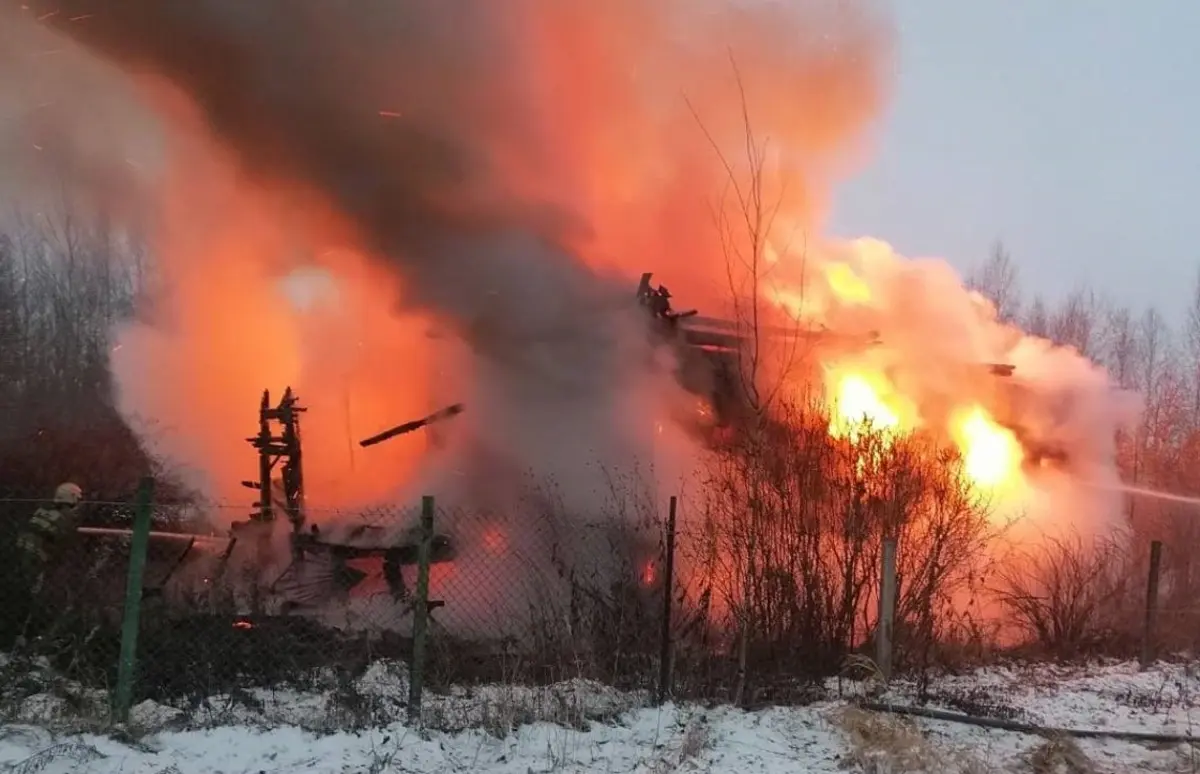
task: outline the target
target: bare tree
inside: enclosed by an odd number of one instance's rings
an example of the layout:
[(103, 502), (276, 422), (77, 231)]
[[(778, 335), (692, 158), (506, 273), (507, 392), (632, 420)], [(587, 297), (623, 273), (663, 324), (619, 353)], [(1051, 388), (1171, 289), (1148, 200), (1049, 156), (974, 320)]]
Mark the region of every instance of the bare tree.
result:
[(1188, 308), (1185, 325), (1185, 339), (1191, 374), (1192, 391), (1191, 402), (1191, 423), (1194, 428), (1200, 428), (1200, 270), (1198, 270), (1193, 283), (1191, 302)]
[[(739, 580), (737, 597), (729, 599), (737, 614), (737, 670), (733, 697), (735, 705), (743, 703), (747, 678), (747, 663), (752, 623), (750, 594), (761, 572), (760, 541), (768, 515), (764, 459), (769, 450), (768, 429), (781, 400), (781, 393), (804, 338), (797, 318), (792, 335), (778, 330), (779, 315), (765, 310), (763, 287), (769, 270), (766, 256), (786, 190), (769, 192), (765, 175), (770, 141), (755, 134), (741, 73), (731, 53), (730, 62), (740, 101), (744, 160), (748, 168), (744, 179), (737, 172), (734, 165), (689, 102), (694, 117), (724, 169), (725, 188), (714, 210), (714, 218), (725, 259), (727, 280), (739, 338), (743, 342), (737, 352), (737, 378), (750, 414), (748, 427), (744, 427), (738, 453), (728, 461), (739, 479), (749, 484), (741, 493), (745, 500), (730, 515), (730, 527), (739, 540), (731, 555), (737, 559), (733, 574)], [(802, 276), (808, 256), (802, 249), (799, 259)], [(777, 329), (768, 337), (767, 327)], [(769, 374), (766, 360), (771, 357)]]
[(1141, 354), (1139, 388), (1148, 396), (1152, 394), (1161, 375), (1169, 342), (1169, 330), (1160, 313), (1154, 308), (1148, 308), (1140, 318), (1138, 329), (1141, 344), (1140, 349)]
[(1049, 315), (1043, 298), (1039, 295), (1034, 297), (1024, 316), (1024, 327), (1029, 334), (1043, 338), (1050, 338), (1050, 324)]
[(1141, 481), (1145, 477), (1148, 454), (1153, 446), (1163, 406), (1159, 390), (1165, 373), (1165, 363), (1169, 345), (1169, 331), (1160, 313), (1155, 308), (1149, 308), (1142, 315), (1138, 323), (1139, 359), (1136, 385), (1142, 394), (1145, 404), (1138, 438), (1135, 443), (1131, 474), (1134, 481)]
[(1121, 388), (1132, 389), (1137, 387), (1139, 376), (1136, 372), (1140, 358), (1140, 340), (1133, 316), (1128, 307), (1113, 307), (1107, 312), (1103, 340), (1103, 361), (1112, 377)]
[(998, 241), (993, 245), (988, 261), (968, 278), (968, 284), (975, 290), (989, 299), (996, 308), (998, 319), (1007, 323), (1016, 323), (1020, 309), (1020, 293), (1018, 269), (1002, 242)]
[(1080, 288), (1074, 291), (1069, 295), (1063, 304), (1051, 317), (1048, 324), (1050, 338), (1060, 345), (1074, 348), (1085, 357), (1093, 357), (1095, 344), (1097, 300), (1092, 290)]
[[(131, 314), (136, 283), (135, 266), (127, 260), (127, 240), (103, 217), (84, 217), (66, 198), (57, 209), (45, 208), (34, 216), (18, 210), (11, 213), (0, 237), (0, 364), (6, 376), (0, 394), (0, 487), (13, 491), (42, 490), (48, 484), (41, 478), (78, 476), (116, 461), (124, 452), (109, 455), (101, 449), (129, 444), (129, 456), (118, 464), (136, 467), (148, 462), (113, 406), (109, 361), (113, 327)], [(93, 477), (117, 479), (116, 474), (98, 473)], [(97, 490), (109, 482), (88, 481)]]

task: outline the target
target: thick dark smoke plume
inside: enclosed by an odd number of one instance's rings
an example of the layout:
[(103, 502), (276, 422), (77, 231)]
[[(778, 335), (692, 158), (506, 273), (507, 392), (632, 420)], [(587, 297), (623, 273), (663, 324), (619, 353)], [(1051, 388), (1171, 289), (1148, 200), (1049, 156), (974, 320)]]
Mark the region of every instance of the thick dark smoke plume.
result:
[[(26, 11), (136, 75), (167, 79), (193, 101), (214, 135), (235, 157), (243, 174), (264, 189), (322, 198), (349, 226), (355, 246), (399, 270), (404, 305), (440, 318), (468, 342), (483, 395), (499, 424), (486, 440), (526, 468), (548, 460), (563, 468), (562, 439), (569, 436), (575, 453), (610, 462), (643, 453), (653, 407), (630, 418), (631, 380), (642, 376), (624, 315), (637, 271), (673, 260), (680, 275), (724, 277), (711, 229), (709, 198), (723, 189), (722, 170), (689, 111), (702, 111), (709, 131), (725, 140), (743, 131), (731, 57), (746, 76), (746, 98), (755, 108), (755, 128), (774, 136), (793, 211), (813, 206), (831, 161), (878, 109), (887, 47), (863, 11), (868, 3), (684, 0), (504, 0), (40, 0)], [(625, 262), (619, 280), (596, 269)], [(655, 255), (624, 256), (629, 247), (656, 250)]]
[[(353, 247), (396, 269), (402, 286), (398, 305), (439, 319), (467, 342), (474, 377), (469, 394), (445, 394), (443, 401), (467, 399), (476, 442), (506, 457), (501, 478), (524, 470), (551, 477), (583, 499), (595, 494), (574, 469), (617, 461), (645, 455), (650, 420), (623, 423), (613, 418), (631, 413), (629, 378), (639, 378), (636, 338), (629, 336), (632, 285), (625, 279), (605, 278), (570, 253), (586, 235), (555, 178), (543, 97), (523, 75), (533, 71), (518, 23), (527, 23), (532, 5), (453, 0), (330, 2), (326, 0), (135, 0), (33, 3), (29, 12), (133, 75), (167, 80), (188, 97), (250, 183), (267, 190), (323, 199), (347, 225)], [(430, 472), (433, 479), (462, 475), (459, 463), (452, 473)], [(574, 453), (565, 457), (560, 446), (570, 438)], [(439, 480), (420, 484), (440, 491)]]
[[(122, 0), (118, 2), (75, 1), (31, 4), (48, 22), (131, 71), (167, 78), (196, 101), (215, 134), (231, 148), (247, 174), (274, 187), (289, 184), (315, 190), (350, 220), (366, 250), (402, 265), (410, 303), (446, 316), (480, 349), (505, 350), (504, 358), (535, 342), (572, 341), (573, 360), (604, 343), (587, 334), (585, 308), (573, 308), (598, 297), (593, 277), (558, 253), (572, 235), (569, 214), (514, 186), (515, 181), (545, 182), (531, 107), (519, 80), (498, 74), (520, 72), (518, 37), (506, 29), (513, 14), (506, 3), (446, 0), (332, 2), (325, 0)], [(581, 384), (589, 384), (587, 371), (575, 371)], [(487, 328), (487, 340), (471, 334)]]

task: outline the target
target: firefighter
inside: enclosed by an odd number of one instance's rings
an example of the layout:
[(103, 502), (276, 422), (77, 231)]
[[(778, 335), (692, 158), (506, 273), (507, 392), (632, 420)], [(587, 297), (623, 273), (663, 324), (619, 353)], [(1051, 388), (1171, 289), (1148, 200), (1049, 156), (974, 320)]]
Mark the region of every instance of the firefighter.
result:
[(652, 291), (651, 297), (649, 300), (650, 308), (653, 314), (664, 319), (670, 319), (672, 315), (670, 299), (673, 297), (665, 286), (659, 285), (656, 291)]
[(22, 530), (17, 539), (20, 567), (22, 604), (17, 611), (24, 623), (23, 628), (29, 628), (33, 619), (42, 619), (38, 601), (49, 565), (60, 557), (64, 548), (70, 541), (79, 525), (79, 515), (82, 491), (78, 485), (68, 482), (57, 486), (51, 505), (39, 507)]

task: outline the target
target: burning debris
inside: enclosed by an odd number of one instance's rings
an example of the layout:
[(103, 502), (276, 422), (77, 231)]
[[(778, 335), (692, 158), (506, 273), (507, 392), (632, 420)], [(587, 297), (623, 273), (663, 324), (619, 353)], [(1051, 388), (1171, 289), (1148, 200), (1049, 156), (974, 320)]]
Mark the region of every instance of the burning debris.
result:
[(420, 419), (404, 423), (384, 431), (359, 442), (360, 447), (368, 447), (380, 443), (400, 435), (406, 434), (454, 417), (461, 413), (464, 409), (463, 404), (454, 404), (446, 408), (440, 410)]
[[(259, 433), (247, 439), (258, 455), (259, 480), (241, 482), (260, 494), (247, 520), (233, 522), (226, 536), (154, 530), (148, 534), (152, 544), (183, 547), (170, 555), (165, 571), (148, 582), (147, 595), (158, 596), (173, 582), (172, 601), (210, 595), (222, 587), (232, 586), (235, 593), (259, 598), (257, 606), (281, 612), (312, 613), (343, 598), (368, 575), (352, 565), (365, 559), (377, 565), (396, 604), (409, 599), (402, 568), (417, 564), (419, 536), (416, 526), (403, 532), (398, 543), (392, 530), (367, 525), (348, 515), (339, 522), (320, 525), (308, 521), (305, 507), (300, 416), (307, 411), (289, 387), (277, 405), (272, 405), (269, 391), (263, 392), (259, 408)], [(458, 404), (419, 420), (405, 423), (373, 438), (365, 447), (455, 416), (463, 410)], [(431, 565), (452, 561), (456, 553), (449, 537), (438, 533), (431, 539)], [(83, 526), (78, 533), (95, 538), (129, 538), (132, 530)], [(288, 563), (279, 568), (279, 524), (287, 524)], [(235, 628), (252, 628), (251, 620), (242, 616), (234, 622)], [(238, 604), (244, 615), (250, 612), (246, 604)], [(275, 599), (262, 601), (264, 595)]]
[[(389, 542), (386, 530), (355, 523), (309, 524), (304, 507), (301, 436), (299, 417), (305, 410), (289, 387), (277, 407), (270, 406), (269, 392), (264, 391), (260, 408), (260, 434), (247, 440), (258, 451), (260, 480), (249, 485), (261, 492), (251, 521), (233, 525), (233, 534), (249, 536), (259, 544), (260, 553), (269, 552), (274, 519), (273, 494), (278, 492), (290, 524), (291, 563), (269, 585), (269, 591), (284, 595), (284, 608), (319, 606), (358, 585), (367, 574), (350, 566), (356, 559), (381, 559), (382, 571), (392, 595), (397, 601), (408, 597), (401, 569), (417, 563), (420, 534), (416, 526), (403, 532), (401, 542)], [(366, 447), (459, 414), (463, 407), (456, 405), (422, 419), (402, 424), (361, 443)], [(454, 552), (451, 540), (443, 534), (431, 538), (431, 563), (436, 564), (453, 560)], [(281, 433), (272, 432), (271, 421), (281, 424)], [(280, 477), (274, 477), (275, 467), (281, 466)]]
[[(234, 522), (227, 537), (153, 532), (153, 541), (184, 544), (184, 548), (156, 585), (165, 586), (197, 548), (201, 549), (203, 572), (181, 572), (180, 584), (200, 582), (208, 592), (222, 585), (255, 590), (259, 605), (283, 613), (314, 615), (346, 598), (371, 572), (381, 573), (397, 610), (409, 601), (402, 569), (416, 563), (418, 536), (415, 529), (399, 530), (369, 524), (350, 514), (320, 524), (311, 522), (306, 511), (301, 421), (308, 411), (289, 387), (276, 405), (266, 390), (259, 401), (258, 434), (246, 439), (258, 456), (258, 480), (242, 483), (260, 494), (247, 521)], [(949, 440), (958, 445), (966, 474), (981, 490), (1002, 491), (1020, 476), (1038, 475), (1046, 464), (1069, 465), (1066, 455), (1037, 441), (1036, 424), (1028, 424), (1026, 400), (1039, 407), (1033, 388), (1021, 382), (1019, 369), (1010, 364), (982, 363), (967, 370), (988, 375), (996, 402), (962, 409), (950, 415)], [(746, 410), (736, 380), (717, 377), (736, 373), (737, 359), (747, 346), (745, 329), (734, 321), (702, 316), (697, 309), (680, 313), (671, 308), (671, 294), (664, 286), (652, 287), (650, 273), (644, 273), (635, 296), (648, 315), (652, 334), (675, 348), (680, 355), (678, 377), (699, 398), (715, 408), (714, 427), (735, 433)], [(880, 372), (850, 368), (821, 372), (835, 400), (828, 430), (831, 437), (855, 440), (867, 421), (884, 434), (906, 432), (913, 426), (890, 382)], [(887, 348), (890, 342), (876, 330), (853, 340), (815, 329), (802, 332), (815, 346), (833, 346), (846, 357)], [(462, 415), (464, 406), (457, 403), (418, 419), (406, 422), (359, 441), (363, 449)], [(630, 567), (639, 585), (648, 589), (659, 583), (655, 556), (634, 550)], [(507, 531), (491, 525), (478, 538), (485, 553), (495, 558), (511, 552)], [(460, 553), (453, 537), (438, 533), (431, 543), (433, 564), (454, 564)], [(796, 333), (783, 328), (771, 328), (768, 335), (782, 337)], [(119, 532), (94, 528), (84, 531), (99, 536)], [(709, 443), (720, 444), (711, 432), (704, 436)], [(687, 373), (704, 377), (688, 384)], [(373, 570), (360, 569), (365, 561)]]
[[(1034, 388), (1022, 381), (1013, 364), (983, 363), (978, 366), (999, 381), (991, 391), (997, 398), (990, 410), (980, 406), (957, 410), (950, 433), (965, 458), (966, 472), (982, 486), (991, 489), (1012, 481), (1018, 468), (1036, 472), (1049, 465), (1060, 469), (1070, 467), (1069, 452), (1051, 439), (1040, 438), (1032, 411), (1036, 411)], [(736, 373), (738, 354), (746, 351), (750, 334), (779, 339), (799, 337), (824, 347), (836, 346), (841, 352), (856, 353), (887, 345), (876, 329), (858, 337), (839, 336), (828, 329), (769, 326), (753, 334), (735, 321), (700, 316), (696, 309), (680, 313), (671, 308), (671, 294), (665, 286), (652, 287), (652, 273), (643, 273), (637, 292), (638, 303), (650, 313), (660, 334), (701, 355), (711, 372), (699, 383), (713, 388), (700, 396), (718, 409), (718, 426), (728, 425), (730, 401), (745, 400), (737, 396), (732, 378), (712, 382), (713, 375)], [(904, 429), (901, 411), (892, 406), (891, 387), (884, 375), (851, 368), (838, 371), (831, 369), (826, 377), (834, 410), (830, 422), (831, 436), (856, 438), (869, 424), (872, 430), (890, 432)], [(685, 363), (696, 360), (684, 354)], [(697, 392), (695, 380), (690, 387)]]

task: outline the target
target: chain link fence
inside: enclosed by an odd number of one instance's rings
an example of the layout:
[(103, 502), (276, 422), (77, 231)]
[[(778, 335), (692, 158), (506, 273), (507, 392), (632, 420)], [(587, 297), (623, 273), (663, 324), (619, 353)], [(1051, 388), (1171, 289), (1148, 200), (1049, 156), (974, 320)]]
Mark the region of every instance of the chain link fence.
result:
[[(78, 535), (54, 551), (37, 581), (23, 568), (5, 573), (0, 589), (5, 612), (0, 650), (12, 653), (4, 666), (14, 670), (36, 659), (88, 695), (94, 711), (121, 718), (141, 702), (190, 709), (257, 691), (336, 694), (379, 670), (393, 673), (386, 703), (416, 714), (424, 692), (443, 693), (465, 685), (551, 685), (587, 679), (648, 696), (659, 680), (664, 596), (662, 525), (652, 518), (628, 523), (568, 523), (549, 514), (519, 523), (504, 515), (443, 508), (429, 499), (412, 507), (356, 513), (310, 510), (300, 534), (283, 517), (267, 523), (249, 520), (245, 506), (208, 508), (131, 502), (87, 502)], [(16, 536), (42, 501), (0, 500), (5, 568), (24, 567)], [(16, 692), (28, 694), (44, 686), (13, 686)]]
[[(30, 718), (30, 701), (52, 695), (56, 701), (36, 712), (121, 720), (152, 708), (209, 722), (236, 719), (248, 706), (287, 722), (365, 724), (407, 716), (429, 725), (451, 727), (536, 719), (603, 716), (636, 701), (696, 698), (752, 704), (794, 701), (816, 696), (818, 678), (857, 649), (871, 649), (879, 584), (877, 542), (840, 540), (802, 548), (803, 533), (741, 535), (737, 527), (696, 513), (685, 519), (672, 503), (641, 515), (587, 522), (546, 509), (514, 515), (442, 507), (430, 498), (409, 507), (356, 512), (309, 510), (299, 534), (287, 519), (253, 522), (245, 506), (216, 508), (155, 502), (146, 489), (142, 501), (86, 502), (79, 532), (33, 576), (18, 549), (17, 534), (43, 502), (26, 498), (0, 499), (0, 672), (0, 716)], [(911, 659), (926, 642), (914, 631), (923, 619), (918, 584), (925, 555), (910, 535), (901, 549), (894, 634), (897, 660)], [(1154, 613), (1130, 625), (1131, 646), (1200, 626), (1200, 609), (1178, 605), (1179, 572), (1171, 569), (1155, 582)], [(1080, 615), (1100, 620), (1098, 585), (1080, 583), (1078, 599), (1061, 599), (1048, 592), (1026, 616), (1044, 614), (1056, 625), (1081, 625)], [(849, 568), (862, 596), (839, 609)], [(951, 636), (939, 618), (939, 647)], [(1146, 589), (1142, 563), (1130, 571)]]

